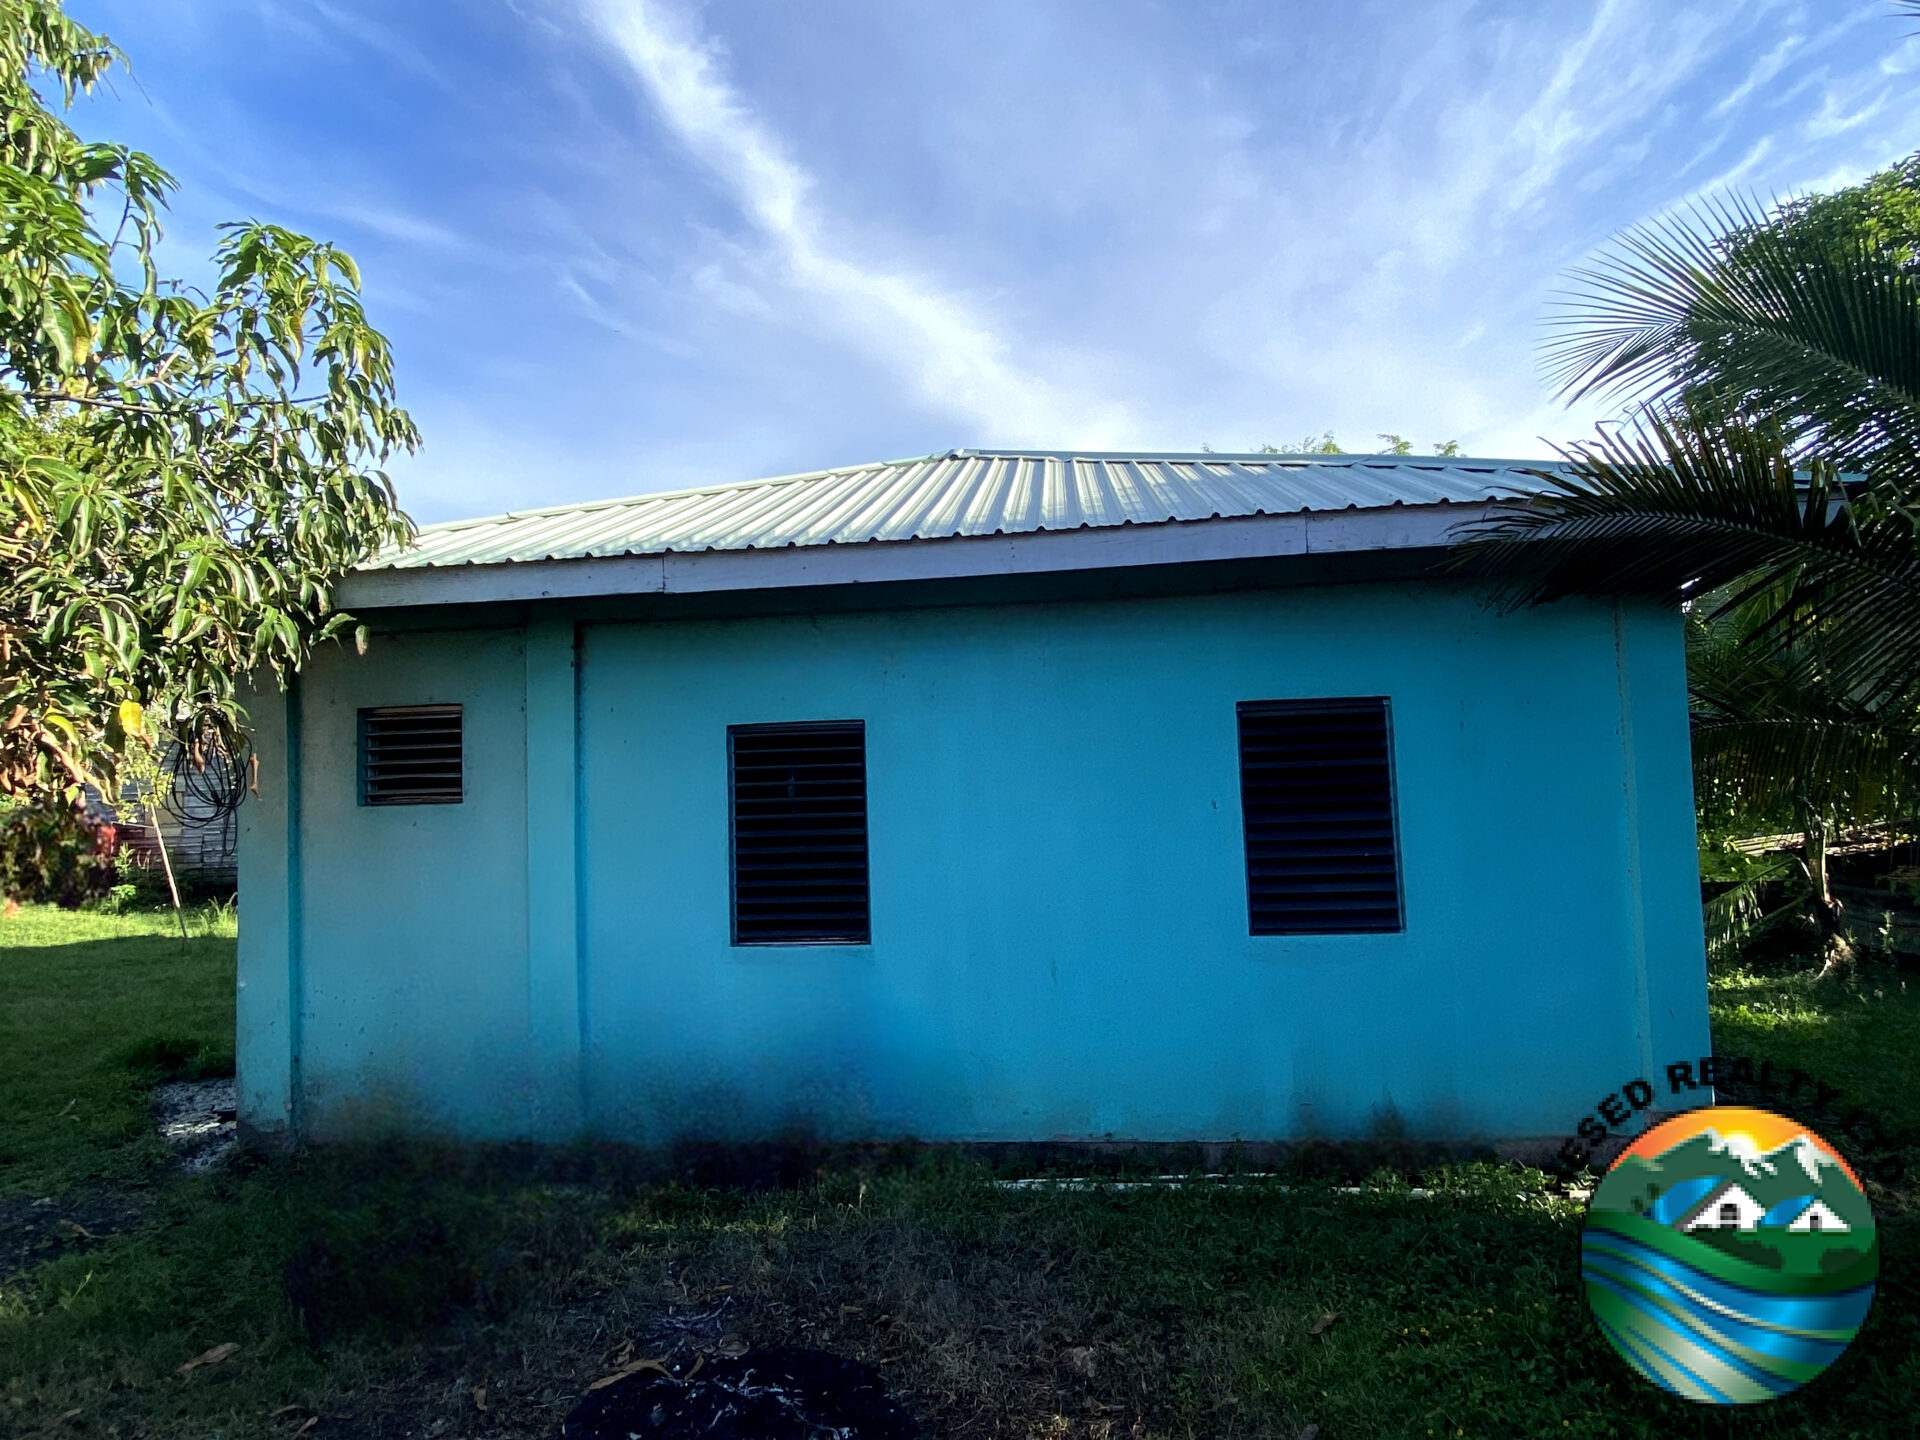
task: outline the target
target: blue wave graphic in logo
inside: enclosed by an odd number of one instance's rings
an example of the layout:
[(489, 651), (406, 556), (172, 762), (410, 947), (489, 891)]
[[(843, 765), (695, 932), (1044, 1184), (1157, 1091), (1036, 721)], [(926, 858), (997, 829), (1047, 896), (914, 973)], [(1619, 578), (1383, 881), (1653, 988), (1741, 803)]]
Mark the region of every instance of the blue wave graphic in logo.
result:
[(1845, 1348), (1866, 1316), (1875, 1291), (1872, 1283), (1831, 1294), (1799, 1295), (1763, 1292), (1733, 1284), (1613, 1230), (1590, 1226), (1583, 1239), (1583, 1271), (1596, 1316), (1608, 1338), (1657, 1384), (1693, 1400), (1719, 1404), (1749, 1403), (1789, 1392), (1826, 1368)]

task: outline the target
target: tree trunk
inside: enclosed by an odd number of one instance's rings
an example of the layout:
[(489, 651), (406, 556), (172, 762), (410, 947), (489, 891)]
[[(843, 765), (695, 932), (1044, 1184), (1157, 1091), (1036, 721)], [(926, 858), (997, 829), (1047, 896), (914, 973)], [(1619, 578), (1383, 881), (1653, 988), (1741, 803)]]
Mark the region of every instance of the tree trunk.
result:
[(1813, 889), (1813, 907), (1822, 962), (1819, 978), (1827, 978), (1852, 962), (1856, 955), (1844, 928), (1844, 906), (1831, 892), (1827, 856), (1828, 837), (1825, 816), (1807, 815), (1803, 834), (1807, 872)]

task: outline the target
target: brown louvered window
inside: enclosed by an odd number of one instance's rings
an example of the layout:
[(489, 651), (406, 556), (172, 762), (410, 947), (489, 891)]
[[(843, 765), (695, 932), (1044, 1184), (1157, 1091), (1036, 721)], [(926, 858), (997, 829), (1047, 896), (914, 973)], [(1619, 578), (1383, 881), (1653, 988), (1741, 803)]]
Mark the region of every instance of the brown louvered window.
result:
[(1397, 847), (1388, 701), (1384, 697), (1322, 700), (1243, 702), (1238, 707), (1242, 800), (1247, 872), (1250, 933), (1258, 935), (1394, 932), (1404, 928)]
[(463, 714), (459, 704), (363, 709), (358, 712), (359, 740), (360, 803), (366, 805), (460, 804), (463, 800)]
[(806, 724), (729, 727), (732, 864), (733, 944), (868, 944), (870, 937), (865, 751), (863, 721)]

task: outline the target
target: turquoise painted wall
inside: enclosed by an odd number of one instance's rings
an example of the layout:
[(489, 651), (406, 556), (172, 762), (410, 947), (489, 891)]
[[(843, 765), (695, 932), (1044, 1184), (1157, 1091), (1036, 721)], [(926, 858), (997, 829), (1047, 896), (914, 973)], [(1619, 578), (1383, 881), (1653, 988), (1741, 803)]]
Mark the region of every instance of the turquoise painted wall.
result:
[[(526, 1133), (532, 1084), (526, 954), (526, 743), (522, 636), (504, 632), (384, 636), (364, 662), (349, 650), (326, 653), (303, 678), (300, 733), (301, 937), (300, 1097), (304, 1120), (314, 1134), (411, 1128), (493, 1137)], [(359, 707), (453, 702), (465, 706), (466, 800), (459, 805), (364, 808), (357, 803), (356, 724)]]
[[(792, 619), (582, 625), (550, 622), (521, 631), (379, 637), (366, 659), (335, 654), (307, 674), (300, 710), (298, 944), (276, 934), (253, 888), (287, 889), (285, 825), (253, 824), (243, 839), (243, 981), (269, 999), (291, 949), (301, 1122), (316, 1136), (400, 1125), (465, 1134), (626, 1139), (819, 1137), (1244, 1139), (1363, 1134), (1391, 1110), (1414, 1133), (1510, 1138), (1560, 1136), (1621, 1082), (1708, 1042), (1679, 624), (1668, 612), (1585, 603), (1502, 617), (1455, 590), (1378, 585), (1075, 604), (928, 609)], [(1233, 708), (1238, 700), (1374, 694), (1391, 696), (1407, 931), (1383, 937), (1248, 937)], [(726, 726), (848, 717), (867, 722), (873, 943), (862, 947), (733, 948), (728, 942)], [(470, 801), (461, 807), (362, 809), (354, 804), (353, 712), (360, 705), (451, 702), (467, 705)], [(256, 1019), (242, 1034), (243, 1091), (270, 1129), (272, 1088), (249, 1078), (288, 1068), (279, 1030)], [(245, 936), (256, 904), (265, 939)]]

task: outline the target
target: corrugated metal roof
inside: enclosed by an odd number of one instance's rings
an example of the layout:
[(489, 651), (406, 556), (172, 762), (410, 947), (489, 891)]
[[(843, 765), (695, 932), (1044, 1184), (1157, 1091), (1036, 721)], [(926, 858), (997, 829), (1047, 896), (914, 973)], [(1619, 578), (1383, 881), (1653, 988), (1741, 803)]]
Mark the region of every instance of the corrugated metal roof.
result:
[(366, 569), (433, 567), (935, 539), (1399, 506), (1468, 503), (1525, 496), (1543, 488), (1527, 469), (1556, 468), (1542, 462), (1381, 456), (999, 451), (958, 450), (932, 456), (431, 525), (407, 549), (377, 556)]

